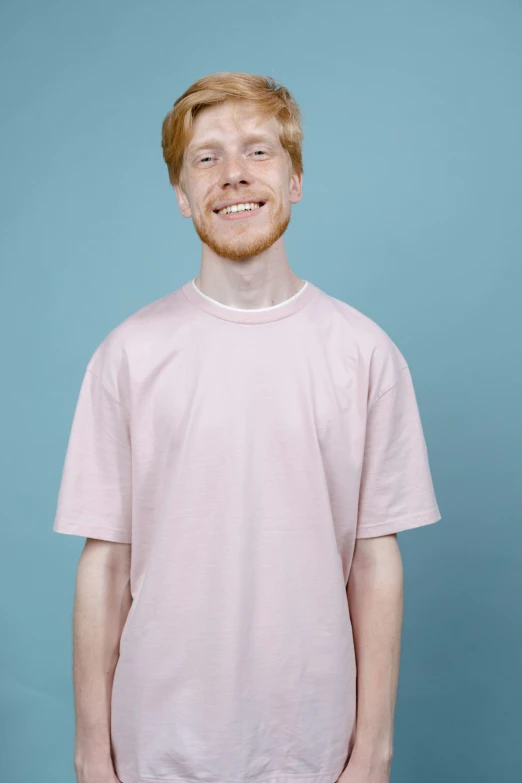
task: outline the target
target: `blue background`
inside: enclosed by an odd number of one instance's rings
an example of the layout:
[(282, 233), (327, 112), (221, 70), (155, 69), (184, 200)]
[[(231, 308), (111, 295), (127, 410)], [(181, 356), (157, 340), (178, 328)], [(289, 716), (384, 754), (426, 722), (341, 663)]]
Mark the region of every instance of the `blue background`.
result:
[(3, 2), (1, 7), (2, 139), (1, 337), (2, 341), (2, 539), (0, 573), (2, 600), (0, 778), (7, 783), (73, 783), (74, 723), (71, 662), (72, 612), (76, 565), (85, 539), (52, 533), (56, 499), (77, 393), (88, 359), (108, 331), (141, 306), (170, 292), (199, 272), (200, 243), (191, 223), (179, 214), (160, 149), (160, 124), (176, 98), (196, 79), (212, 71), (237, 70), (273, 76), (288, 87), (302, 106), (304, 133), (304, 194), (285, 237), (293, 272), (372, 317), (389, 333), (409, 361), (416, 387), (442, 522), (398, 535), (405, 570), (405, 610), (392, 783), (519, 782), (522, 778), (520, 705), (521, 701), (521, 337), (520, 320), (522, 179), (521, 2), (424, 1), (211, 3), (147, 2)]

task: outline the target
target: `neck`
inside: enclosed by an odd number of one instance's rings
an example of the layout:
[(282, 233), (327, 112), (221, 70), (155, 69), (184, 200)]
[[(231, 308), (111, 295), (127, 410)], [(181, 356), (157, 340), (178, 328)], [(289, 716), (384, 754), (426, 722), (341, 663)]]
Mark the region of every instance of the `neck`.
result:
[(240, 308), (253, 308), (268, 307), (284, 301), (297, 293), (305, 282), (295, 275), (289, 266), (282, 238), (260, 255), (242, 260), (233, 260), (221, 257), (214, 253), (207, 245), (203, 244), (201, 267), (199, 274), (195, 279), (195, 283), (201, 292), (223, 304)]

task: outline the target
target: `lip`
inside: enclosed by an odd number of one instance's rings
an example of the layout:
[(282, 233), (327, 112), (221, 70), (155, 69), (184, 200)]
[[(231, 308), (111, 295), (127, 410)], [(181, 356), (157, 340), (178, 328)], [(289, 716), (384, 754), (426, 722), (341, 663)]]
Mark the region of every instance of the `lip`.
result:
[(266, 203), (266, 200), (257, 198), (249, 198), (248, 196), (244, 196), (244, 197), (233, 200), (223, 200), (218, 202), (214, 205), (213, 210), (219, 210), (224, 208), (230, 206), (246, 203)]
[[(214, 214), (219, 218), (225, 220), (244, 220), (253, 219), (256, 215), (260, 213), (266, 204), (265, 201), (261, 206), (254, 210), (247, 210), (225, 214), (219, 214), (214, 211)], [(252, 202), (247, 202), (240, 200), (222, 204), (216, 207), (216, 209), (222, 209), (226, 206), (231, 206), (235, 204), (248, 203), (259, 203), (255, 200)]]

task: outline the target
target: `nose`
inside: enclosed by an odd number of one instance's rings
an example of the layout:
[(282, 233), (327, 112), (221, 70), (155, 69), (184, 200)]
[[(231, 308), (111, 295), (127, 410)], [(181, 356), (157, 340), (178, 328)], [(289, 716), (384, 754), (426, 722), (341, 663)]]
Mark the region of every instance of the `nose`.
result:
[(252, 183), (252, 178), (248, 170), (245, 160), (239, 155), (230, 154), (225, 157), (219, 183), (222, 188), (233, 188), (244, 185), (248, 186)]

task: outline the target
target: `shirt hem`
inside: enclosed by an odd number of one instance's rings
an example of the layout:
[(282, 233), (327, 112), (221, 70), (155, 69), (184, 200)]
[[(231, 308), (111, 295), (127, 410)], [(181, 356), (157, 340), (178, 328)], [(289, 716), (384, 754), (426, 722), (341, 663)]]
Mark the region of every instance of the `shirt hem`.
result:
[(101, 526), (95, 526), (85, 522), (73, 523), (66, 520), (63, 521), (58, 519), (53, 526), (53, 531), (57, 533), (99, 539), (117, 543), (131, 543), (131, 535), (123, 529), (109, 528)]
[[(260, 777), (240, 778), (229, 778), (219, 779), (219, 783), (335, 783), (342, 772), (342, 768), (318, 774), (279, 774), (277, 773)], [(201, 779), (186, 777), (161, 777), (137, 776), (127, 771), (120, 766), (116, 771), (116, 773), (122, 783), (202, 783)]]
[(359, 528), (356, 531), (356, 538), (367, 538), (388, 535), (431, 524), (443, 519), (437, 505), (433, 509), (423, 514), (415, 514), (400, 518), (395, 520)]

